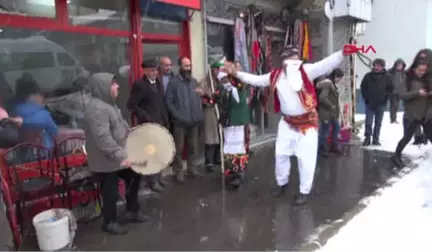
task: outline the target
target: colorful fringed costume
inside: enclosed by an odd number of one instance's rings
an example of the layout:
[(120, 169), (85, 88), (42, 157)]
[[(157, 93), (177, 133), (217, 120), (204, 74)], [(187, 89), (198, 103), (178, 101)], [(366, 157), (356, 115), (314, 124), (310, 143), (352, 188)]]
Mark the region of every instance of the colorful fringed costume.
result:
[(250, 133), (249, 129), (250, 117), (249, 99), (250, 93), (247, 87), (234, 78), (228, 77), (225, 73), (221, 73), (217, 76), (221, 83), (220, 89), (218, 90), (216, 99), (220, 107), (221, 114), (220, 118), (220, 122), (223, 127), (224, 135), (224, 144), (223, 148), (225, 167), (224, 174), (228, 183), (235, 188), (239, 186), (244, 177), (244, 173), (247, 169), (249, 158), (249, 142)]

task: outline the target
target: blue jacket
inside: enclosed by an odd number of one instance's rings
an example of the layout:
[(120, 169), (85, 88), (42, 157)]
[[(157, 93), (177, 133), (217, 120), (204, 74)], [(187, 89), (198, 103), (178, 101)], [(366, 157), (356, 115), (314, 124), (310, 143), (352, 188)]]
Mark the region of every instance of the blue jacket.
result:
[(54, 121), (49, 111), (39, 104), (29, 101), (24, 102), (16, 104), (12, 112), (13, 116), (18, 116), (23, 118), (23, 122), (22, 129), (24, 130), (28, 129), (33, 130), (37, 129), (42, 131), (42, 135), (43, 141), (44, 146), (48, 148), (52, 148), (54, 144), (54, 139), (58, 132), (58, 127)]

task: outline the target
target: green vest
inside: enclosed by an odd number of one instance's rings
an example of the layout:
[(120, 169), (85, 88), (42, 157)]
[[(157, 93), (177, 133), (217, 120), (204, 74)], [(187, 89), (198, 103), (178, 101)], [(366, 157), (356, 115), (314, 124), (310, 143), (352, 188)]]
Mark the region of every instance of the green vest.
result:
[(231, 93), (225, 97), (224, 102), (224, 106), (227, 110), (229, 120), (230, 124), (225, 126), (231, 126), (248, 125), (250, 122), (250, 108), (247, 102), (247, 98), (249, 97), (250, 93), (247, 88), (239, 88), (238, 91), (240, 101), (238, 102), (235, 100)]

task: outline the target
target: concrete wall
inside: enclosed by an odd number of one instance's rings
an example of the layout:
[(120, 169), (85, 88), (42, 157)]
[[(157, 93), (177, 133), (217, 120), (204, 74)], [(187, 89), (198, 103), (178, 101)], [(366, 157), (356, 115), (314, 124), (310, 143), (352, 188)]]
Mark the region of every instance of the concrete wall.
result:
[[(385, 59), (387, 69), (391, 68), (394, 62), (398, 58), (403, 58), (408, 65), (411, 64), (416, 53), (421, 49), (427, 47), (432, 48), (432, 0), (418, 0), (414, 1), (396, 0), (380, 0), (374, 2), (372, 11), (373, 19), (371, 23), (365, 24), (365, 29), (363, 34), (358, 37), (358, 44), (367, 46), (372, 45), (376, 50), (376, 54), (370, 52), (366, 55), (372, 60), (379, 57)], [(363, 77), (370, 69), (363, 64), (359, 59), (356, 63), (357, 88), (359, 88)], [(359, 91), (357, 89), (357, 113), (364, 113), (364, 103)]]
[[(417, 51), (428, 46), (428, 36), (429, 38), (429, 47), (431, 47), (432, 41), (431, 35), (432, 33), (432, 10), (431, 6), (432, 0), (418, 0), (414, 1), (398, 0), (381, 0), (373, 2), (373, 19), (371, 23), (366, 24), (364, 35), (358, 36), (358, 43), (366, 46), (373, 45), (377, 51), (376, 56), (371, 52), (366, 55), (372, 59), (378, 57), (385, 59), (387, 68), (391, 67), (397, 58), (402, 58), (410, 65)], [(365, 73), (370, 70), (358, 60), (357, 62), (358, 88)]]

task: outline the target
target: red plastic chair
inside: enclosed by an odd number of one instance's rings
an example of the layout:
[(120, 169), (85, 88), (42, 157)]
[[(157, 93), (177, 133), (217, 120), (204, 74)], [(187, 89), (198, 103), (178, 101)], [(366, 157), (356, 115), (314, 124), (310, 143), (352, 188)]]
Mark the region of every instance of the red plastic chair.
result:
[[(57, 189), (55, 181), (56, 177), (52, 156), (52, 151), (44, 146), (34, 143), (23, 143), (9, 149), (5, 152), (3, 157), (6, 174), (3, 174), (7, 183), (10, 187), (11, 191), (11, 200), (15, 203), (17, 216), (21, 234), (23, 237), (26, 230), (26, 223), (37, 213), (53, 207), (54, 199), (56, 195)], [(32, 208), (27, 208), (30, 204), (31, 202)]]
[(3, 201), (5, 209), (6, 215), (8, 221), (9, 227), (12, 233), (13, 244), (14, 248), (13, 249), (17, 251), (20, 249), (22, 241), (18, 224), (18, 220), (12, 198), (11, 192), (9, 186), (6, 181), (2, 176), (1, 179), (1, 186)]
[[(83, 150), (83, 145), (85, 145), (85, 138), (74, 136), (63, 140), (57, 143), (54, 149), (55, 163), (56, 161), (59, 173), (62, 178), (62, 196), (64, 205), (71, 209), (78, 205), (78, 207), (85, 207), (92, 201), (101, 206), (101, 202), (99, 184), (98, 178), (90, 172), (87, 165), (87, 158)], [(85, 218), (81, 216), (77, 217), (79, 219), (86, 219), (86, 221), (96, 218), (100, 216), (100, 210), (99, 213), (90, 213), (91, 217)], [(74, 204), (77, 200), (79, 204)]]

